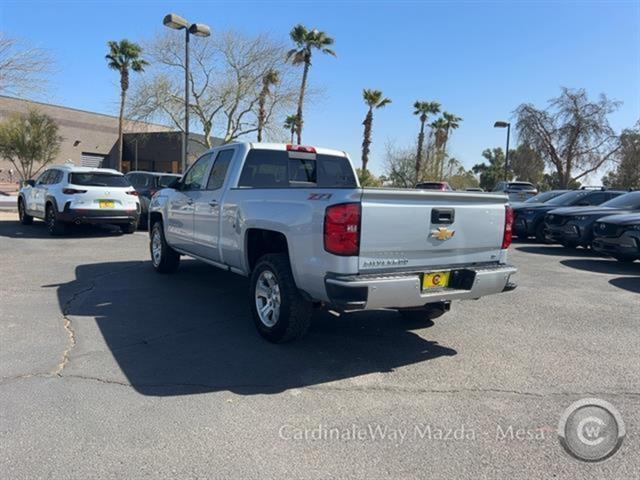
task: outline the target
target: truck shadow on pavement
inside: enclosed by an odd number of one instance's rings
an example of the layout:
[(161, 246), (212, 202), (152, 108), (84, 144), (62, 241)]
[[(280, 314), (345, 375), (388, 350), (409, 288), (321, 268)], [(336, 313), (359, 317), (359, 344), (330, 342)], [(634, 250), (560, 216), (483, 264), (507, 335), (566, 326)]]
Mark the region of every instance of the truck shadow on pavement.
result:
[(621, 289), (629, 291), (633, 293), (640, 293), (640, 277), (620, 277), (618, 278), (612, 279), (608, 282), (612, 285)]
[[(157, 396), (184, 395), (225, 390), (244, 395), (277, 393), (288, 389), (317, 385), (374, 373), (389, 372), (399, 367), (455, 354), (455, 350), (425, 339), (410, 330), (431, 325), (407, 325), (396, 312), (364, 312), (337, 317), (320, 310), (315, 314), (310, 332), (298, 342), (280, 345), (269, 344), (257, 334), (249, 310), (248, 279), (193, 261), (185, 259), (176, 275), (158, 275), (148, 262), (118, 262), (81, 265), (76, 268), (76, 280), (57, 287), (58, 301), (74, 327), (77, 343), (64, 374), (92, 377), (104, 381), (126, 381), (111, 360), (113, 355), (128, 384), (142, 394)], [(111, 355), (94, 355), (102, 342), (91, 337), (94, 318)]]
[(61, 236), (51, 236), (48, 232), (45, 223), (40, 221), (34, 220), (33, 224), (29, 225), (23, 225), (18, 221), (0, 221), (0, 237), (31, 239), (47, 239), (82, 238), (112, 236), (118, 236), (123, 234), (118, 227), (111, 225), (69, 225), (67, 233)]

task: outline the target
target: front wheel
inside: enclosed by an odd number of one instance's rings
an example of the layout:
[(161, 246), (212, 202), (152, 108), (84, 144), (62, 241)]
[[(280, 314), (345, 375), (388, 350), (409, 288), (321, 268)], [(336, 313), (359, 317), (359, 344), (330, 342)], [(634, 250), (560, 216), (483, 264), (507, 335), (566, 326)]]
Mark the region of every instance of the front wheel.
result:
[(167, 244), (164, 234), (162, 222), (158, 221), (153, 226), (150, 238), (150, 252), (153, 266), (158, 273), (174, 273), (178, 269), (180, 261), (180, 254), (177, 252)]
[(636, 260), (635, 259), (634, 257), (622, 256), (618, 255), (613, 257), (614, 258), (618, 261), (622, 263), (632, 263)]
[(287, 254), (269, 254), (261, 257), (251, 275), (250, 288), (250, 303), (255, 325), (261, 335), (270, 342), (281, 343), (297, 339), (303, 336), (309, 328), (312, 312), (312, 303), (304, 299), (296, 287)]
[(26, 213), (26, 209), (23, 201), (21, 197), (18, 200), (18, 210), (19, 220), (21, 224), (26, 225), (31, 225), (33, 222), (33, 217), (29, 215)]

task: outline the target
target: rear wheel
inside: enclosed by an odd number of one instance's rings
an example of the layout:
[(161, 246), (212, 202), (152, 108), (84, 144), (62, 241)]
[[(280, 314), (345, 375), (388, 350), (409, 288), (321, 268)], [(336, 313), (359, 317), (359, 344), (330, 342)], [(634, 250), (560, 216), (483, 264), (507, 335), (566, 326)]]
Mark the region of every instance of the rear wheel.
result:
[(131, 234), (136, 232), (138, 226), (138, 222), (132, 222), (132, 223), (121, 225), (120, 226), (121, 231), (125, 234)]
[(303, 298), (295, 285), (288, 258), (286, 254), (269, 254), (260, 258), (251, 275), (250, 292), (250, 303), (255, 325), (261, 335), (270, 342), (281, 343), (297, 339), (303, 336), (309, 328), (312, 312), (312, 304)]
[(168, 245), (164, 236), (162, 221), (158, 221), (153, 226), (150, 238), (150, 250), (152, 263), (156, 271), (160, 273), (174, 273), (178, 269), (180, 261), (180, 254)]
[(45, 221), (49, 234), (53, 236), (57, 236), (65, 234), (67, 230), (67, 224), (61, 221), (57, 217), (57, 213), (55, 208), (52, 204), (48, 204), (45, 211)]
[(576, 249), (579, 245), (578, 243), (574, 242), (565, 241), (561, 243), (565, 248), (574, 249)]
[(27, 214), (23, 199), (19, 197), (18, 202), (18, 208), (19, 220), (21, 224), (25, 225), (29, 225), (33, 223), (33, 217)]

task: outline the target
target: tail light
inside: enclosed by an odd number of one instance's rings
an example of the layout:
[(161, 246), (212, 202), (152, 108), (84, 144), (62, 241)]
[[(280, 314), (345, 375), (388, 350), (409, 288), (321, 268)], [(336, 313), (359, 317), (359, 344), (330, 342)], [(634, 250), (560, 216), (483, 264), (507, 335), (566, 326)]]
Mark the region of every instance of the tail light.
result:
[(134, 191), (127, 191), (126, 194), (134, 196), (138, 196), (139, 195), (137, 191), (133, 190)]
[(296, 145), (288, 144), (286, 146), (286, 150), (289, 151), (301, 152), (306, 153), (311, 153), (315, 154), (317, 150), (313, 147), (309, 146)]
[(359, 255), (360, 232), (361, 208), (359, 203), (347, 203), (330, 206), (325, 210), (324, 227), (324, 247), (327, 252), (337, 255), (346, 256)]
[(87, 190), (83, 190), (71, 188), (65, 188), (61, 191), (65, 194), (82, 194), (87, 192)]
[(508, 249), (512, 242), (512, 230), (514, 218), (514, 213), (512, 208), (508, 204), (505, 208), (505, 220), (503, 238), (501, 249)]

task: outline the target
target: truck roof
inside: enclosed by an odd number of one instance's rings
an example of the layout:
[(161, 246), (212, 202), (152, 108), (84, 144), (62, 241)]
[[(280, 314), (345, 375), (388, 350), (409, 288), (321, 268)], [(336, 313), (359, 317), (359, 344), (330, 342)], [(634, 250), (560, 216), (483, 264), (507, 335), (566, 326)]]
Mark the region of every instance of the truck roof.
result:
[(289, 146), (289, 148), (302, 147), (312, 148), (319, 154), (347, 157), (346, 152), (338, 150), (325, 148), (312, 145), (300, 145), (302, 146), (288, 144), (284, 143), (265, 143), (249, 142), (245, 142), (250, 149), (257, 149), (270, 150), (287, 151), (287, 147)]

